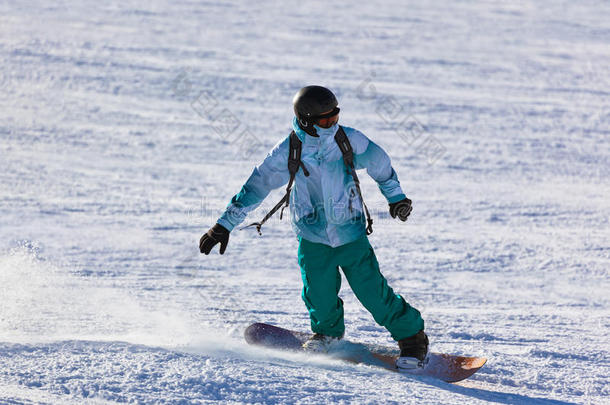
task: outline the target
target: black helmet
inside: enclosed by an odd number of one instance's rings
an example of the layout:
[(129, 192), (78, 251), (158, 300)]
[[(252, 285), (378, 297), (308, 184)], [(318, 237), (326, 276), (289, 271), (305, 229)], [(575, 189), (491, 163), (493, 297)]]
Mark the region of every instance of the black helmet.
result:
[(310, 134), (315, 136), (316, 132), (313, 125), (317, 119), (327, 116), (336, 115), (339, 111), (338, 102), (334, 94), (328, 89), (321, 86), (311, 85), (303, 88), (297, 92), (293, 99), (293, 104), (295, 115), (298, 119), (299, 125), (303, 130)]

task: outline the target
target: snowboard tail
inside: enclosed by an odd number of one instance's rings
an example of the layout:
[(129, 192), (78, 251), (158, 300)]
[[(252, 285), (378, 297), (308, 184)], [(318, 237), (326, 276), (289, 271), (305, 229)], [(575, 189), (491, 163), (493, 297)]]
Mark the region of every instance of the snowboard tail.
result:
[[(369, 345), (352, 342), (344, 339), (332, 345), (328, 355), (337, 358), (353, 363), (372, 365), (385, 368), (391, 371), (433, 377), (448, 382), (456, 382), (470, 377), (486, 363), (487, 359), (482, 357), (457, 356), (443, 353), (429, 353), (423, 368), (408, 370), (398, 370), (395, 365), (398, 354), (398, 349), (379, 345)], [(245, 339), (249, 344), (290, 351), (303, 351), (302, 344), (313, 334), (295, 331), (263, 323), (254, 323), (247, 328), (244, 333)]]

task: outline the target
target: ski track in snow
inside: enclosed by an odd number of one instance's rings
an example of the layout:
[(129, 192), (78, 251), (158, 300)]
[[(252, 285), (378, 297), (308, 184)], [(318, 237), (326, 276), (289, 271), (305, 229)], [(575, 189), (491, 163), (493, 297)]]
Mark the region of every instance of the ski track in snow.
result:
[[(495, 403), (510, 404), (609, 403), (609, 357), (610, 160), (610, 7), (607, 1), (450, 2), (427, 3), (390, 1), (381, 3), (225, 2), (0, 2), (0, 385), (0, 403), (204, 403), (212, 401), (262, 403)], [(376, 218), (371, 242), (389, 283), (423, 313), (433, 351), (486, 356), (490, 360), (476, 375), (456, 385), (310, 356), (274, 352), (247, 346), (240, 335), (250, 322), (261, 321), (301, 330), (309, 328), (296, 261), (297, 243), (286, 220), (271, 219), (261, 238), (252, 231), (233, 232), (226, 255), (199, 256), (196, 243), (268, 150), (290, 131), (292, 96), (303, 84), (326, 84), (340, 96), (341, 123), (358, 128), (386, 149), (415, 210), (406, 225), (391, 220), (376, 185), (363, 173), (363, 193)], [(343, 284), (347, 337), (358, 341), (394, 344)], [(258, 220), (282, 195), (276, 190), (248, 220)]]

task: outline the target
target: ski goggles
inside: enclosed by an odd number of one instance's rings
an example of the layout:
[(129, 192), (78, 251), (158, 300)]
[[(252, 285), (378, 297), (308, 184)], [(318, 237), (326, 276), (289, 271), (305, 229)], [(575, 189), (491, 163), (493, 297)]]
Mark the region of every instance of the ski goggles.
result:
[(338, 115), (341, 108), (335, 107), (332, 111), (313, 117), (315, 124), (323, 128), (329, 128), (334, 125), (338, 122)]

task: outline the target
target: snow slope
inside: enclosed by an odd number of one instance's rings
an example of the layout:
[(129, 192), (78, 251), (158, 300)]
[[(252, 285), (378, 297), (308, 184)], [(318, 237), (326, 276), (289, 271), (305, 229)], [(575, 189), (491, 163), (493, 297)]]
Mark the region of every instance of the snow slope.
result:
[[(610, 347), (609, 275), (610, 251), (610, 3), (603, 1), (481, 1), (312, 3), (283, 1), (242, 2), (160, 1), (141, 2), (0, 1), (0, 403), (203, 403), (212, 401), (273, 403), (376, 402), (401, 403), (609, 403)], [(252, 230), (233, 232), (226, 255), (199, 256), (197, 242), (265, 153), (290, 130), (292, 96), (301, 86), (314, 83), (329, 86), (340, 96), (341, 123), (358, 128), (386, 149), (415, 210), (407, 223), (392, 221), (377, 187), (363, 172), (363, 195), (374, 212), (375, 232), (370, 238), (389, 283), (423, 313), (433, 350), (489, 357), (488, 365), (466, 382), (447, 384), (314, 357), (273, 352), (246, 346), (240, 334), (250, 322), (263, 321), (301, 330), (308, 328), (296, 258), (296, 241), (286, 220), (271, 219), (261, 238)], [(345, 284), (341, 294), (345, 302), (347, 336), (353, 340), (393, 344), (385, 331), (376, 325)], [(250, 219), (259, 219), (282, 195), (278, 189)]]

